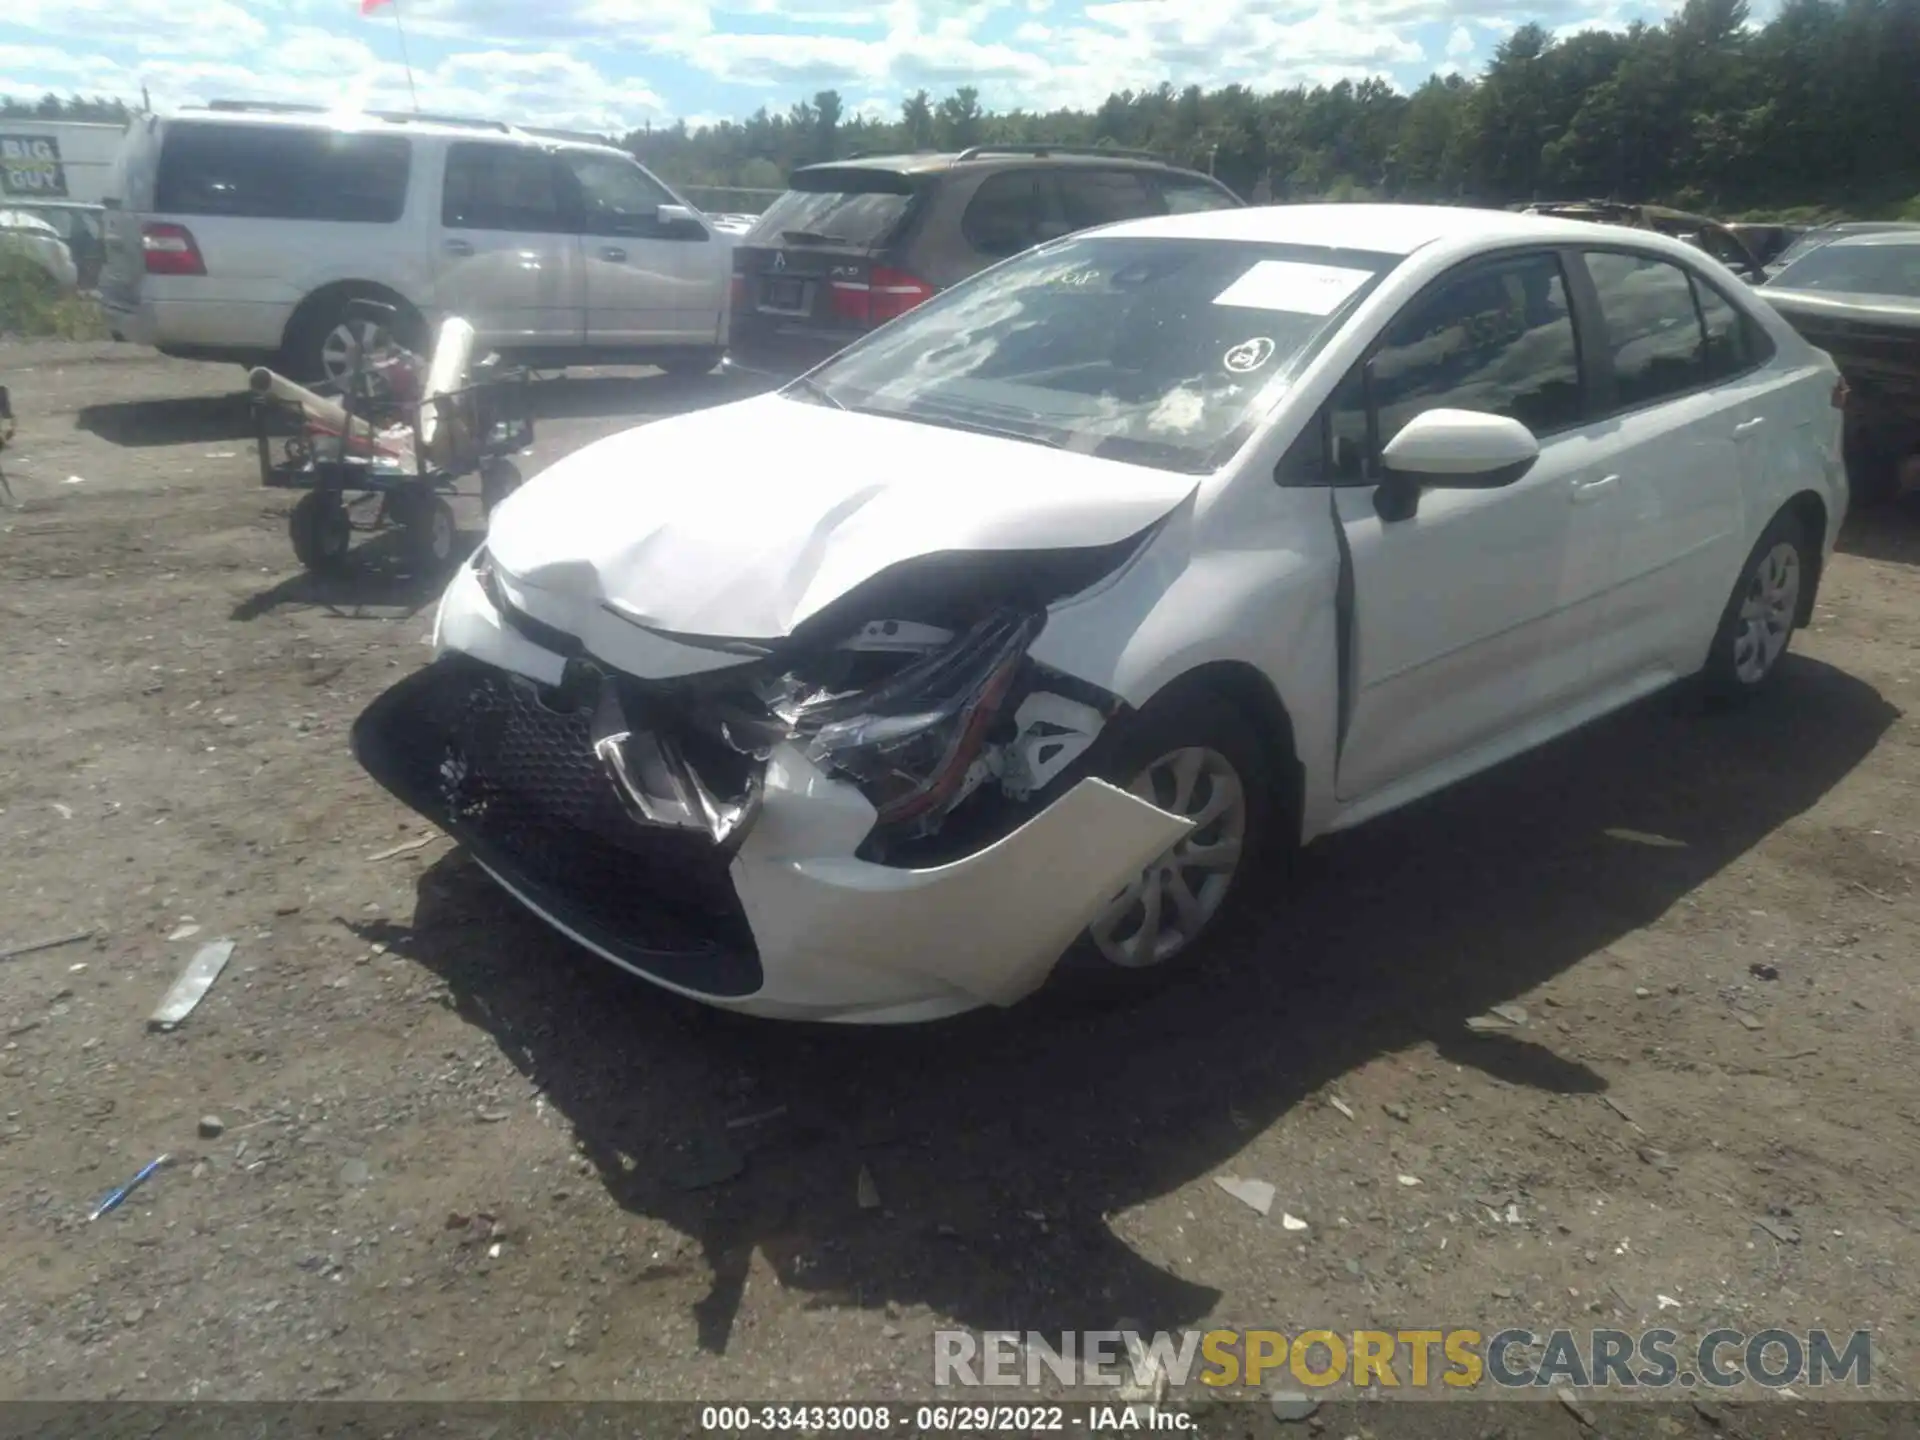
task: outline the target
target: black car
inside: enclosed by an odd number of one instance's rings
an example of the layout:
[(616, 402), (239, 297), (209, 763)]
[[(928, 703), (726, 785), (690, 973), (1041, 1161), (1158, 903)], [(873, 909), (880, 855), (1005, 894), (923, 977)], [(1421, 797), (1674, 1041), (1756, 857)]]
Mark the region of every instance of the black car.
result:
[(866, 156), (803, 167), (735, 249), (729, 353), (733, 367), (789, 375), (812, 367), (863, 334), (960, 280), (1037, 244), (1089, 227), (1134, 218), (1241, 207), (1241, 199), (1213, 178), (1137, 151), (1049, 146), (977, 146), (957, 153)]

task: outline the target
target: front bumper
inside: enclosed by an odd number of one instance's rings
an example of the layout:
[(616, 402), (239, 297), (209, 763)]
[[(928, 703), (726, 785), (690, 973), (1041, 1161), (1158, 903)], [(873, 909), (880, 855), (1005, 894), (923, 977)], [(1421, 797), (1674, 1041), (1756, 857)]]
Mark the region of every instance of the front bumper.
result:
[(931, 1020), (988, 1004), (1010, 1004), (1033, 991), (1113, 892), (1186, 833), (1190, 823), (1097, 779), (1087, 779), (996, 842), (953, 863), (918, 870), (872, 863), (854, 857), (876, 816), (856, 787), (824, 774), (794, 745), (777, 746), (764, 770), (758, 814), (731, 854), (697, 832), (642, 825), (629, 816), (591, 745), (592, 707), (570, 709), (555, 686), (454, 651), (385, 692), (355, 723), (352, 745), (362, 765), (398, 798), (452, 835), (516, 898), (575, 941), (648, 980), (708, 1003), (764, 1017), (876, 1023)]

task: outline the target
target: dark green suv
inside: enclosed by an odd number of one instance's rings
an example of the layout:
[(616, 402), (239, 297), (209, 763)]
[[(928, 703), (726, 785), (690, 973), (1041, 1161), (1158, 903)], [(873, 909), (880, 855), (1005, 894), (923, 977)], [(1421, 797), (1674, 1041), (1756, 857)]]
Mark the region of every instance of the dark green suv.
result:
[(864, 156), (796, 169), (785, 192), (735, 247), (728, 358), (737, 368), (790, 375), (809, 368), (873, 328), (986, 267), (1040, 243), (1092, 226), (1141, 217), (1242, 207), (1243, 201), (1212, 177), (1138, 151), (1064, 146), (978, 146), (956, 153)]

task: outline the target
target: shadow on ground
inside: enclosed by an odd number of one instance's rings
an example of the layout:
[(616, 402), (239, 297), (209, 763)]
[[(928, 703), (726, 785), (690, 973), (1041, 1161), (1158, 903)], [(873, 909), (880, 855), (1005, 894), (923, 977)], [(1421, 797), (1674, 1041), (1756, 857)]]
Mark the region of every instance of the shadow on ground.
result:
[(95, 404), (82, 407), (76, 415), (75, 427), (121, 447), (140, 448), (252, 441), (257, 434), (250, 396), (243, 391), (224, 395), (204, 395), (165, 399), (146, 399)]
[[(1660, 697), (1428, 802), (1313, 847), (1278, 900), (1250, 919), (1225, 960), (1144, 1002), (1099, 1004), (1051, 993), (1018, 1008), (910, 1030), (827, 1029), (741, 1022), (668, 997), (571, 947), (515, 907), (457, 851), (422, 876), (413, 926), (358, 927), (444, 977), (464, 1017), (485, 1030), (567, 1118), (612, 1197), (633, 1212), (657, 1217), (701, 1243), (715, 1280), (697, 1315), (703, 1345), (726, 1349), (753, 1251), (761, 1251), (787, 1285), (849, 1305), (925, 1304), (970, 1326), (1049, 1330), (1107, 1326), (1125, 1315), (1171, 1330), (1207, 1312), (1216, 1293), (1145, 1261), (1114, 1234), (1105, 1216), (1218, 1171), (1278, 1115), (1371, 1058), (1424, 1042), (1513, 1084), (1566, 1093), (1604, 1089), (1596, 1073), (1530, 1040), (1474, 1038), (1462, 1022), (1536, 986), (1667, 911), (1676, 901), (1822, 797), (1870, 751), (1898, 712), (1863, 682), (1797, 657), (1773, 697), (1750, 711), (1708, 716)], [(855, 1176), (868, 1165), (887, 1208), (878, 1216), (857, 1209)], [(1667, 849), (1607, 837), (1608, 826), (1657, 833), (1684, 843)], [(726, 1122), (782, 1105), (784, 1116), (733, 1129)], [(735, 1168), (728, 1148), (750, 1152), (738, 1177), (695, 1190)]]
[(1920, 496), (1912, 496), (1900, 502), (1878, 505), (1850, 513), (1837, 542), (1837, 548), (1843, 553), (1860, 557), (1910, 565), (1920, 565)]
[[(434, 603), (447, 585), (450, 569), (419, 568), (408, 556), (401, 531), (390, 527), (368, 534), (358, 531), (348, 564), (339, 573), (323, 574), (300, 570), (239, 602), (230, 612), (229, 619), (248, 622), (288, 605), (328, 609), (341, 618), (393, 619), (409, 617)], [(462, 531), (457, 540), (455, 555), (470, 556), (483, 538), (482, 533)], [(374, 513), (374, 502), (360, 501), (349, 509), (363, 523)]]

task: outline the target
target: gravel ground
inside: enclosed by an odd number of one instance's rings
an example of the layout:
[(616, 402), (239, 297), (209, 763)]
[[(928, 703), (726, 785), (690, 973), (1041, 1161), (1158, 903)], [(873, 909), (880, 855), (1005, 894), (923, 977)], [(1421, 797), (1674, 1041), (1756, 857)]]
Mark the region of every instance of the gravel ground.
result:
[[(742, 1023), (661, 995), (549, 934), (357, 770), (344, 737), (361, 706), (424, 658), (432, 586), (406, 577), (378, 538), (355, 577), (317, 586), (291, 561), (283, 495), (258, 486), (236, 372), (105, 345), (0, 347), (22, 429), (2, 463), (24, 508), (0, 514), (0, 607), (10, 656), (0, 683), (0, 949), (93, 927), (94, 938), (0, 962), (0, 1396), (54, 1399), (806, 1399), (925, 1396), (935, 1329), (1185, 1326), (1870, 1328), (1876, 1395), (1907, 1398), (1915, 1381), (1916, 958), (1920, 744), (1920, 526), (1882, 515), (1850, 533), (1776, 697), (1748, 713), (1707, 718), (1663, 696), (1443, 796), (1314, 849), (1246, 927), (1231, 960), (1144, 1004), (1052, 1000), (904, 1033)], [(621, 426), (727, 397), (723, 381), (592, 372), (540, 386), (537, 466)], [(196, 946), (233, 938), (228, 969), (177, 1031), (150, 1033), (145, 1017)], [(109, 1218), (86, 1223), (91, 1203), (163, 1151), (172, 1161)], [(1265, 1217), (1215, 1183), (1226, 1175), (1276, 1187)], [(1467, 1024), (1499, 1005), (1520, 1023), (1490, 1034)], [(1666, 1434), (1716, 1424), (1684, 1406)]]

